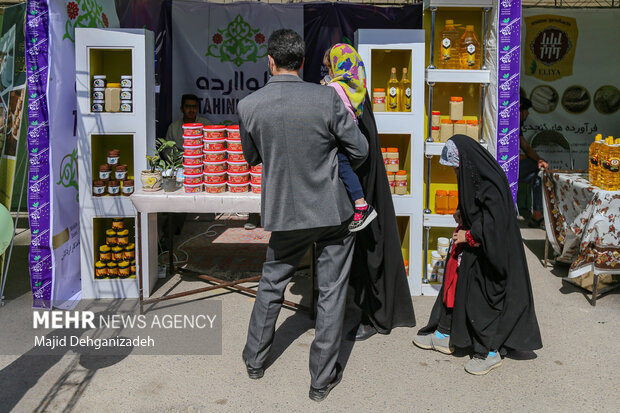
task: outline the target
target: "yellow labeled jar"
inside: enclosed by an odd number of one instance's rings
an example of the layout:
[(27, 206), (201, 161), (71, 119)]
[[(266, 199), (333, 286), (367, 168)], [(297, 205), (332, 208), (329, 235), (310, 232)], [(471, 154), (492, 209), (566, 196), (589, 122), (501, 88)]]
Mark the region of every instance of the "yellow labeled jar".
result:
[(120, 247), (124, 247), (128, 245), (129, 243), (129, 230), (125, 229), (120, 231), (117, 234), (117, 245)]
[(116, 231), (112, 229), (108, 229), (107, 231), (106, 229), (106, 245), (109, 247), (113, 247), (117, 245), (117, 233)]
[(117, 278), (118, 276), (118, 267), (116, 263), (114, 262), (109, 262), (108, 264), (107, 262), (108, 278)]
[(101, 261), (97, 261), (95, 265), (95, 279), (103, 279), (107, 277), (108, 275), (108, 269), (107, 264)]
[(127, 260), (135, 260), (135, 244), (131, 243), (126, 246), (124, 252), (124, 259)]
[(103, 245), (99, 247), (99, 252), (100, 254), (99, 258), (102, 263), (106, 263), (112, 260), (112, 256), (110, 247), (106, 245)]
[(119, 263), (118, 264), (118, 274), (119, 278), (128, 278), (130, 275), (130, 265), (129, 261), (123, 261)]
[(118, 246), (112, 248), (112, 260), (115, 262), (119, 262), (123, 260), (123, 248)]

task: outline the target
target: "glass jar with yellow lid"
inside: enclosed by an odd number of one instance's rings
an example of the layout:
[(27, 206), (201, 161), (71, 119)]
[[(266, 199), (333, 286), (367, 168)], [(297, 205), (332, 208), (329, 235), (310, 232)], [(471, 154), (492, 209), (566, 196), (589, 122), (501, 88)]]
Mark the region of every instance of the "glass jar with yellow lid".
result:
[(109, 247), (113, 247), (117, 245), (117, 233), (116, 231), (112, 229), (108, 229), (107, 231), (106, 229), (106, 245)]
[(99, 258), (101, 262), (106, 263), (112, 260), (112, 256), (110, 247), (106, 245), (101, 245), (99, 248)]
[(108, 262), (110, 263), (107, 263), (108, 274), (108, 278), (117, 278), (118, 276), (118, 268), (117, 263), (113, 262)]
[(95, 265), (95, 279), (103, 279), (107, 277), (108, 275), (108, 269), (107, 264), (101, 261), (97, 261)]
[(118, 231), (124, 229), (124, 222), (123, 218), (114, 218), (112, 222), (112, 229)]
[(117, 263), (123, 260), (123, 248), (118, 246), (112, 248), (112, 260)]
[(130, 275), (130, 262), (128, 261), (121, 261), (118, 265), (118, 274), (119, 278), (128, 278)]
[(124, 247), (128, 245), (129, 243), (129, 230), (125, 229), (121, 230), (122, 231), (117, 232), (117, 245), (120, 247)]
[(131, 260), (129, 261), (135, 260), (135, 244), (131, 243), (126, 246), (124, 252), (124, 259), (127, 260)]

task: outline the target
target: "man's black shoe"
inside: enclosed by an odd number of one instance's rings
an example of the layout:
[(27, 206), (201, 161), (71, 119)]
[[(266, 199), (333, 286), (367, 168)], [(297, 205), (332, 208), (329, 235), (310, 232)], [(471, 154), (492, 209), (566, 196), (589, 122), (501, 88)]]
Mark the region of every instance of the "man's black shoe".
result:
[(350, 331), (347, 335), (347, 340), (352, 341), (363, 341), (371, 337), (377, 333), (377, 330), (373, 326), (360, 323), (358, 327)]
[(244, 363), (246, 367), (248, 375), (250, 379), (259, 379), (263, 377), (264, 375), (264, 369), (262, 368), (254, 368), (249, 366), (245, 360), (244, 359)]
[(323, 388), (317, 389), (311, 386), (309, 392), (309, 398), (314, 401), (319, 402), (323, 401), (329, 394), (334, 387), (339, 384), (342, 378), (342, 368), (340, 364), (336, 362), (336, 375), (332, 382), (327, 385)]

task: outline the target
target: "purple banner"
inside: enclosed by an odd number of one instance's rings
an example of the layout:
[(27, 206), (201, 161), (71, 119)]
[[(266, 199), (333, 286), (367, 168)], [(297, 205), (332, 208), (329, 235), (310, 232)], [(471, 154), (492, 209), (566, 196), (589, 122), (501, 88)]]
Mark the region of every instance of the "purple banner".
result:
[(513, 197), (516, 203), (518, 184), (519, 156), (519, 85), (521, 30), (521, 0), (499, 0), (498, 40), (498, 100), (497, 145), (497, 160), (507, 176)]
[(28, 112), (28, 149), (30, 165), (28, 180), (28, 204), (29, 220), (32, 237), (29, 255), (29, 264), (34, 302), (33, 308), (50, 308), (53, 288), (53, 267), (50, 205), (50, 169), (49, 122), (47, 101), (49, 42), (49, 8), (46, 0), (28, 0), (27, 5), (25, 46), (27, 73)]

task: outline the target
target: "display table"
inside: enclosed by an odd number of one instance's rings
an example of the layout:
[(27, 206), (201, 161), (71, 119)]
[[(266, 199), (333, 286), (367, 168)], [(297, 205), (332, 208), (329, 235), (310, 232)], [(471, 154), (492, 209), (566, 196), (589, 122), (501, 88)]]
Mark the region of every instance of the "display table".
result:
[[(230, 193), (212, 194), (203, 192), (194, 194), (186, 193), (182, 188), (172, 192), (166, 192), (162, 190), (154, 192), (137, 191), (130, 198), (138, 213), (138, 247), (141, 252), (143, 238), (149, 239), (154, 234), (149, 234), (149, 228), (157, 228), (148, 225), (143, 233), (141, 225), (141, 214), (170, 213), (260, 213), (261, 195), (249, 192), (243, 193)], [(256, 290), (244, 287), (239, 284), (259, 281), (260, 276), (251, 277), (229, 282), (206, 275), (194, 275), (198, 278), (216, 285), (145, 300), (143, 294), (143, 283), (142, 264), (149, 257), (142, 257), (141, 253), (138, 258), (139, 262), (139, 282), (141, 311), (142, 305), (222, 288), (232, 288), (250, 294), (256, 295)], [(314, 301), (314, 293), (315, 251), (313, 248), (311, 263), (312, 296), (310, 300)], [(169, 239), (168, 251), (173, 251), (173, 232), (171, 226), (172, 220), (168, 220), (169, 224), (168, 233), (170, 234)], [(283, 304), (292, 308), (308, 310), (307, 308), (298, 304), (285, 300)], [(169, 270), (175, 268), (173, 264), (173, 254), (169, 252)], [(312, 318), (314, 306), (310, 308)]]
[(585, 173), (552, 170), (544, 173), (543, 179), (544, 205), (544, 214), (547, 236), (557, 255), (556, 260), (571, 264), (568, 275), (568, 280), (575, 284), (592, 292), (592, 303), (596, 303), (597, 294), (619, 286), (620, 278), (620, 191), (605, 191), (590, 184)]

